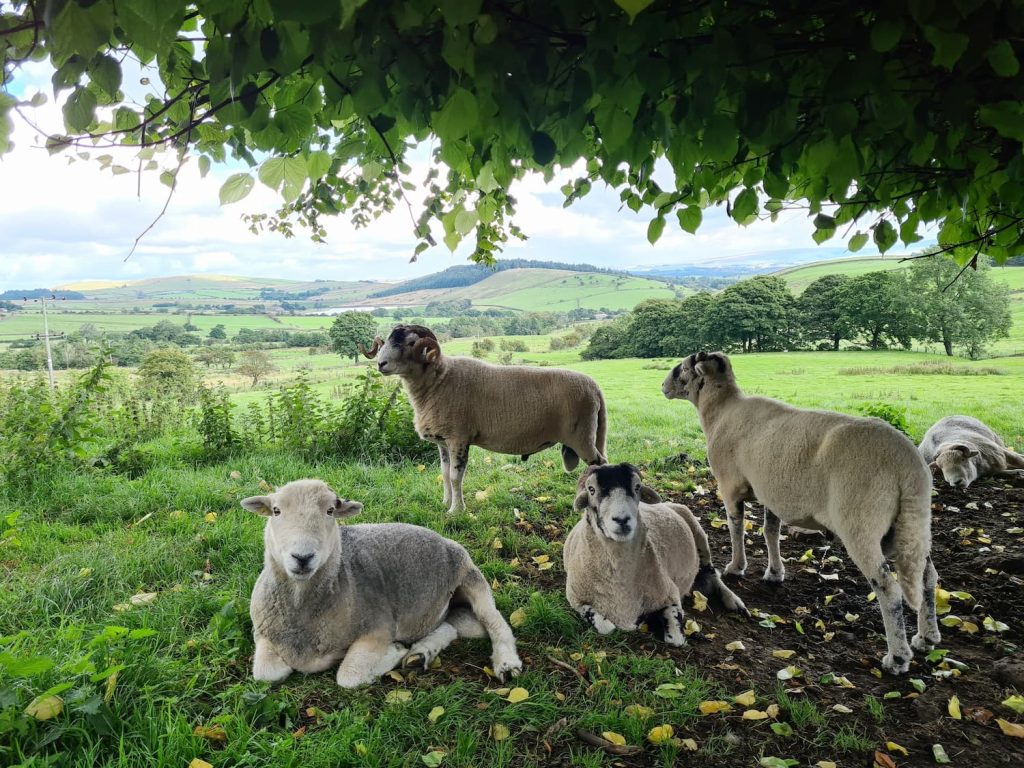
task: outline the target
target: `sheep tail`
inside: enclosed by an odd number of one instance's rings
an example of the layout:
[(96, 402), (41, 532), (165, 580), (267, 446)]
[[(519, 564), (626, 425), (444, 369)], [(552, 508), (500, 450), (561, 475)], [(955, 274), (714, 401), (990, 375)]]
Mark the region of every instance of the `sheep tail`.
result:
[(596, 447), (605, 462), (607, 460), (606, 442), (607, 434), (607, 413), (605, 401), (602, 393), (598, 392), (599, 402), (599, 408), (597, 416)]
[(931, 479), (929, 474), (922, 493), (920, 489), (908, 493), (905, 488), (900, 494), (899, 509), (893, 527), (891, 551), (905, 601), (913, 611), (919, 611), (923, 601), (924, 575), (931, 547)]
[(674, 503), (668, 504), (690, 528), (697, 551), (699, 568), (692, 587), (692, 591), (698, 591), (706, 597), (717, 600), (726, 610), (745, 614), (749, 613), (743, 602), (722, 580), (720, 574), (713, 564), (708, 539), (698, 520), (686, 506)]

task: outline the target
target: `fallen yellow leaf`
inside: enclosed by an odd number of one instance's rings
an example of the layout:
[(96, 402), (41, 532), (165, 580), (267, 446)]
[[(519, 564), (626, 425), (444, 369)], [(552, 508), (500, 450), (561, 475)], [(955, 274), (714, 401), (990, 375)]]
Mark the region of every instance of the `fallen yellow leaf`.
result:
[(816, 768), (839, 768), (835, 762), (822, 760), (815, 763)]
[(771, 653), (775, 658), (784, 659), (788, 659), (797, 654), (795, 650), (781, 649), (779, 650), (775, 650)]
[(37, 720), (44, 721), (52, 719), (60, 715), (63, 710), (64, 704), (63, 700), (58, 696), (51, 695), (49, 696), (39, 696), (35, 698), (29, 703), (24, 712), (31, 717)]
[(444, 715), (445, 711), (445, 708), (440, 706), (434, 706), (428, 714), (428, 720), (432, 723), (436, 723), (440, 717)]
[(774, 703), (769, 705), (766, 709), (766, 711), (771, 718), (774, 719), (778, 717), (780, 710), (779, 704)]
[(395, 689), (388, 692), (385, 697), (385, 703), (390, 704), (404, 703), (410, 701), (412, 697), (412, 692), (405, 689)]
[(526, 612), (524, 608), (518, 608), (510, 614), (509, 619), (510, 626), (517, 628), (523, 625), (526, 620)]
[(695, 739), (690, 738), (680, 740), (680, 745), (689, 751), (694, 751), (694, 752), (698, 750), (698, 745)]
[(495, 538), (492, 543), (492, 549), (499, 550), (503, 548), (503, 545), (500, 538)]
[(475, 497), (476, 501), (482, 502), (487, 500), (488, 496), (488, 492), (484, 490), (480, 490), (475, 493)]
[(731, 651), (741, 651), (746, 650), (744, 645), (741, 641), (737, 640), (729, 643), (725, 646), (726, 650)]
[(538, 565), (540, 565), (548, 562), (550, 559), (549, 555), (543, 554), (545, 555), (541, 555), (532, 557), (533, 562)]
[(627, 716), (639, 719), (646, 719), (654, 714), (654, 710), (642, 705), (634, 704), (626, 707), (624, 711)]
[(886, 744), (886, 748), (891, 752), (896, 752), (901, 754), (905, 756), (909, 756), (909, 751), (904, 747), (892, 741), (888, 741)]
[(227, 735), (222, 725), (216, 724), (212, 726), (196, 726), (193, 731), (194, 735), (212, 742), (219, 743), (224, 743), (227, 739)]
[(672, 725), (666, 724), (662, 724), (651, 729), (647, 736), (648, 740), (653, 744), (657, 745), (666, 742), (674, 736), (674, 729)]
[(693, 609), (698, 612), (705, 612), (708, 606), (708, 598), (699, 591), (695, 590), (692, 594), (693, 604)]
[(506, 700), (510, 703), (518, 703), (527, 700), (529, 697), (529, 692), (524, 688), (516, 687), (511, 689)]
[(510, 731), (505, 725), (498, 723), (491, 725), (489, 733), (492, 739), (496, 741), (501, 741), (507, 739), (510, 735)]
[(748, 709), (742, 713), (742, 719), (749, 720), (759, 720), (768, 719), (769, 717), (768, 712), (754, 709)]
[(618, 733), (613, 731), (602, 731), (602, 737), (615, 745), (622, 746), (626, 745), (626, 741), (625, 737)]
[(204, 521), (208, 523), (212, 523), (216, 522), (217, 518), (217, 513), (212, 511), (204, 514)]
[(188, 768), (213, 768), (212, 764), (208, 762), (198, 758), (193, 758), (189, 764)]
[(1019, 714), (1024, 714), (1024, 696), (1018, 695), (1012, 695), (1001, 702), (1002, 705), (1007, 707)]
[(959, 698), (955, 695), (950, 697), (947, 707), (949, 714), (954, 720), (962, 720), (962, 714)]
[(705, 715), (718, 714), (718, 713), (730, 711), (732, 708), (727, 702), (719, 700), (702, 701), (698, 707), (701, 713)]
[(129, 602), (133, 605), (144, 605), (149, 604), (155, 601), (158, 595), (156, 592), (147, 592), (143, 593), (139, 593), (130, 597)]
[(748, 707), (753, 705), (756, 700), (756, 693), (752, 690), (748, 690), (734, 697), (733, 696), (733, 701), (739, 705)]
[(997, 718), (996, 721), (1003, 734), (1019, 738), (1024, 738), (1024, 725), (1009, 722), (1001, 718)]
[(388, 674), (389, 677), (397, 682), (405, 682), (405, 681), (401, 673), (396, 670), (391, 670)]

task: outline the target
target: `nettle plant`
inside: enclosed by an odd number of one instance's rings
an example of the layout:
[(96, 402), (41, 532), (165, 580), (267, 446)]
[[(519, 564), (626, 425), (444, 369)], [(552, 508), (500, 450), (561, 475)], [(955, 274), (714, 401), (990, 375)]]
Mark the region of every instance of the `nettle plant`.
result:
[[(21, 64), (45, 57), (53, 67), (53, 89), (63, 100), (65, 131), (45, 139), (50, 150), (92, 160), (118, 174), (139, 167), (160, 169), (159, 150), (174, 151), (160, 177), (173, 189), (182, 164), (194, 157), (204, 175), (214, 162), (242, 161), (254, 170), (231, 175), (220, 190), (223, 203), (242, 200), (258, 180), (280, 192), (284, 203), (275, 214), (250, 214), (251, 227), (292, 234), (296, 225), (309, 226), (314, 239), (324, 239), (321, 216), (346, 213), (358, 226), (398, 205), (408, 205), (418, 253), (434, 243), (430, 224), (437, 222), (450, 249), (472, 235), (475, 261), (490, 261), (508, 238), (523, 235), (514, 224), (514, 182), (527, 173), (570, 169), (575, 178), (562, 188), (568, 205), (602, 182), (619, 191), (625, 206), (652, 213), (647, 236), (654, 243), (671, 219), (686, 232), (696, 232), (709, 205), (721, 205), (741, 224), (797, 206), (813, 216), (817, 243), (840, 234), (854, 252), (872, 240), (881, 251), (919, 241), (924, 224), (936, 228), (939, 246), (968, 263), (981, 251), (1002, 261), (1024, 251), (1024, 109), (1019, 75), (1024, 16), (1015, 2), (938, 3), (901, 0), (870, 8), (837, 0), (783, 5), (712, 1), (682, 5), (668, 0), (567, 0), (555, 3), (479, 0), (410, 0), (399, 3), (303, 0), (9, 0), (0, 7), (0, 154), (8, 149), (13, 113), (46, 98), (17, 96)], [(123, 78), (140, 65), (145, 98), (128, 97)], [(413, 173), (410, 151), (429, 146), (428, 169)], [(137, 152), (137, 159), (117, 160), (113, 149)], [(416, 212), (406, 192), (423, 192)]]

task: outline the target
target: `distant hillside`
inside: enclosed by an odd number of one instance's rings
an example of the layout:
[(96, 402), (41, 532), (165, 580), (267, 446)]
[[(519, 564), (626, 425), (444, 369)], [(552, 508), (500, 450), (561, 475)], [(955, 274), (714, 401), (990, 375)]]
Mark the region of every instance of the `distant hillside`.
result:
[(498, 261), (494, 267), (475, 264), (461, 265), (450, 267), (440, 272), (406, 281), (397, 285), (369, 294), (369, 298), (379, 298), (425, 290), (463, 287), (478, 283), (500, 272), (518, 269), (545, 269), (572, 272), (597, 273), (626, 276), (626, 273), (592, 266), (520, 259)]
[(83, 294), (77, 291), (69, 290), (41, 288), (34, 289), (14, 289), (5, 291), (0, 294), (0, 300), (20, 301), (24, 299), (52, 298), (63, 300), (80, 300), (86, 298)]
[(853, 257), (814, 262), (784, 269), (773, 273), (785, 279), (793, 292), (799, 295), (813, 281), (827, 274), (842, 274), (853, 277), (876, 271), (884, 271), (909, 267), (910, 261), (901, 261), (902, 255), (898, 257)]

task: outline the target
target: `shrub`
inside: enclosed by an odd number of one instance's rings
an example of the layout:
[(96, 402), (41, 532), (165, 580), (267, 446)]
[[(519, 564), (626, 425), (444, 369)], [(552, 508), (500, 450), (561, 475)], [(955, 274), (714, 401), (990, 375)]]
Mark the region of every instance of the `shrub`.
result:
[(500, 342), (500, 349), (506, 352), (516, 352), (523, 353), (528, 352), (528, 348), (525, 342), (521, 339), (503, 338)]
[(868, 416), (879, 418), (887, 422), (902, 433), (909, 435), (905, 408), (901, 408), (887, 403), (880, 402), (864, 404), (860, 408), (861, 412)]

